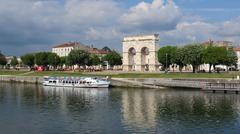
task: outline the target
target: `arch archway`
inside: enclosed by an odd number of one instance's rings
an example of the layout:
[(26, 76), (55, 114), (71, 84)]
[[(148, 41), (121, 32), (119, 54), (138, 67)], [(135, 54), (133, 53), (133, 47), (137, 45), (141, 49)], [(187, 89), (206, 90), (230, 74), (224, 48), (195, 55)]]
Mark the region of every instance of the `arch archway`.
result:
[(130, 49), (129, 47), (128, 54), (128, 59), (129, 63), (128, 64), (131, 71), (134, 71), (135, 69), (135, 63), (136, 49), (132, 47)]
[(144, 46), (141, 50), (141, 66), (142, 64), (141, 70), (144, 71), (148, 71), (149, 69), (149, 56), (148, 58), (149, 54), (149, 48), (145, 47)]

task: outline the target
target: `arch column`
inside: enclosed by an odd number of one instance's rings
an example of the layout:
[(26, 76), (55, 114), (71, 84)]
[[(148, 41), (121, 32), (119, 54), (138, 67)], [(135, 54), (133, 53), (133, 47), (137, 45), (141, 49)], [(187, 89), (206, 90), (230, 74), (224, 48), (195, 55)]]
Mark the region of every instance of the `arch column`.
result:
[(141, 51), (137, 51), (136, 53), (135, 62), (135, 70), (138, 71), (142, 71), (142, 67), (141, 60), (142, 56)]

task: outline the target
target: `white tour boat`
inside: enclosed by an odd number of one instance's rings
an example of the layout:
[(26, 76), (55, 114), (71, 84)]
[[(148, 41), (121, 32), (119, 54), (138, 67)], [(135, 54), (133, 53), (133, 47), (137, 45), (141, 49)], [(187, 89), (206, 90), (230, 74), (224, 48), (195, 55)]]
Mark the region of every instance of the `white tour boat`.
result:
[(43, 84), (44, 86), (48, 86), (65, 87), (70, 87), (87, 88), (105, 88), (109, 87), (110, 83), (110, 82), (104, 79), (93, 77), (44, 77), (44, 81)]

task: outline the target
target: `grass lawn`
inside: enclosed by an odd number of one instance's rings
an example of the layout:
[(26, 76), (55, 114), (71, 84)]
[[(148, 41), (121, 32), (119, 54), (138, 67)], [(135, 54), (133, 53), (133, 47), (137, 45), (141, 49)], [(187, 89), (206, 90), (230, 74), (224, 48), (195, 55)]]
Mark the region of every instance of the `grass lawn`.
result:
[(0, 73), (0, 75), (18, 75), (29, 72), (27, 71), (22, 71), (8, 70), (1, 70)]
[(0, 71), (0, 75), (7, 75), (26, 76), (109, 76), (117, 78), (234, 78), (232, 77), (236, 78), (238, 74), (239, 76), (240, 74), (240, 72), (220, 73), (210, 73), (212, 74), (206, 73), (170, 73), (166, 74), (162, 73), (137, 73), (129, 72), (131, 73), (117, 72), (110, 72), (112, 71), (104, 72), (90, 72), (92, 73), (84, 72), (76, 72), (68, 71), (70, 72), (54, 71), (48, 71), (38, 72), (20, 71), (7, 71), (3, 70), (5, 71)]

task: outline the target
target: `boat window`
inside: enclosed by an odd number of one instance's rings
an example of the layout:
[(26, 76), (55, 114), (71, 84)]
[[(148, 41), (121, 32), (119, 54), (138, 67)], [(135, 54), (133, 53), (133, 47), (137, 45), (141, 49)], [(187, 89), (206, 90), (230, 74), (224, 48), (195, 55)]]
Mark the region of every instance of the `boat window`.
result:
[(62, 82), (65, 83), (65, 81)]
[(53, 81), (53, 83), (56, 83), (56, 81)]
[(49, 81), (49, 83), (52, 83), (52, 81)]

